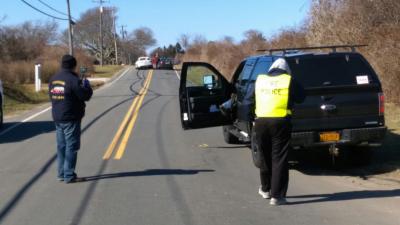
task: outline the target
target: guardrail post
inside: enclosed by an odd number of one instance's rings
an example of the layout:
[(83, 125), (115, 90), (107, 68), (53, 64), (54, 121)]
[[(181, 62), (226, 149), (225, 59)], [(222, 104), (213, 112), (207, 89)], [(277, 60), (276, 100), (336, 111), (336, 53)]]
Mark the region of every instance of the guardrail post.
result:
[(36, 64), (35, 67), (35, 91), (38, 92), (41, 90), (41, 85), (40, 72), (41, 64)]

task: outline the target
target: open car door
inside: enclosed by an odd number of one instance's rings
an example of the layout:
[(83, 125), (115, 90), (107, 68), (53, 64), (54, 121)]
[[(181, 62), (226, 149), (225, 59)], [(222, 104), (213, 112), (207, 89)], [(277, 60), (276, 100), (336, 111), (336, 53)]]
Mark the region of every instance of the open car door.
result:
[(231, 88), (229, 82), (210, 64), (199, 62), (185, 62), (182, 67), (179, 93), (181, 118), (183, 129), (192, 129), (226, 125), (232, 123), (228, 116), (224, 116), (221, 112), (219, 106), (226, 101), (230, 99), (231, 93)]

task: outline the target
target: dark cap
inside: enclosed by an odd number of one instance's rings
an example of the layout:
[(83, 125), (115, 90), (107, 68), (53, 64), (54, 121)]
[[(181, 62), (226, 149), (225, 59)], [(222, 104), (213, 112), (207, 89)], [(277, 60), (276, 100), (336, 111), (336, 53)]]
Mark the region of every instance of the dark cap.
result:
[(72, 69), (77, 66), (77, 62), (75, 58), (76, 57), (74, 57), (70, 55), (64, 55), (62, 58), (61, 63), (61, 67), (65, 69)]

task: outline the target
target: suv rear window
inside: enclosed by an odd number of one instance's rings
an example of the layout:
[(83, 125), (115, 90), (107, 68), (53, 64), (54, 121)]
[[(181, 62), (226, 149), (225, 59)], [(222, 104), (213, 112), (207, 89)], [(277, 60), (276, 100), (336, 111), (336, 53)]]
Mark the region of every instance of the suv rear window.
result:
[(375, 73), (362, 57), (357, 54), (344, 54), (340, 55), (325, 55), (308, 57), (291, 57), (287, 59), (290, 68), (294, 77), (305, 87), (337, 86), (348, 85), (357, 85), (374, 84), (378, 83)]
[(261, 58), (257, 63), (255, 67), (251, 76), (251, 80), (254, 81), (256, 80), (258, 75), (263, 74), (267, 74), (270, 67), (272, 63), (271, 59)]

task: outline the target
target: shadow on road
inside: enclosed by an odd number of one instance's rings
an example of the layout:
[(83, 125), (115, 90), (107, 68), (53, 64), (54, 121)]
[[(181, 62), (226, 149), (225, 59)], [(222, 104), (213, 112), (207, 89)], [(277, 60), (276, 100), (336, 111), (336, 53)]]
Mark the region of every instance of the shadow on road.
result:
[(394, 190), (373, 190), (359, 191), (341, 192), (329, 194), (302, 195), (300, 196), (289, 196), (288, 199), (302, 199), (300, 198), (311, 199), (309, 200), (303, 200), (291, 202), (288, 204), (293, 205), (323, 202), (338, 201), (355, 200), (360, 199), (383, 198), (391, 198), (400, 196), (400, 189), (396, 189)]
[(368, 176), (379, 175), (379, 174), (388, 173), (400, 169), (400, 135), (395, 133), (392, 131), (388, 131), (382, 147), (378, 148), (368, 148), (364, 147), (352, 148), (343, 148), (339, 155), (339, 157), (335, 159), (335, 164), (332, 163), (332, 158), (327, 149), (319, 149), (297, 150), (291, 152), (290, 160), (291, 169), (295, 169), (307, 175), (327, 175), (338, 176), (342, 175), (359, 177), (363, 179), (368, 179)]
[[(36, 173), (35, 175), (20, 188), (17, 189), (15, 195), (12, 196), (10, 200), (6, 203), (4, 207), (0, 209), (0, 224), (23, 198), (33, 185), (47, 172), (51, 165), (55, 162), (56, 158), (56, 153), (49, 158), (49, 159)], [(90, 127), (103, 117), (112, 111), (119, 106), (131, 100), (134, 97), (130, 97), (117, 103), (98, 115), (82, 128), (82, 134), (86, 132)], [(23, 123), (12, 131), (13, 135), (12, 136), (20, 137), (20, 139), (27, 136), (23, 133), (27, 131), (24, 129), (29, 129), (30, 126), (26, 126), (26, 125), (38, 123), (39, 122), (27, 122)], [(53, 122), (47, 121), (49, 122), (43, 122), (47, 125), (34, 129), (36, 135), (43, 133), (43, 127), (50, 129), (56, 130)], [(0, 141), (5, 137), (0, 136)], [(8, 132), (4, 135), (7, 136)]]
[(49, 133), (54, 131), (55, 130), (55, 126), (53, 121), (31, 121), (33, 122), (28, 122), (22, 123), (18, 122), (10, 123), (5, 123), (0, 132), (1, 134), (1, 131), (5, 131), (11, 127), (18, 125), (18, 127), (14, 128), (12, 131), (4, 133), (3, 135), (0, 135), (0, 144), (7, 143), (11, 143), (23, 141), (34, 137), (44, 133)]
[(224, 146), (200, 146), (202, 145), (198, 146), (201, 148), (212, 149), (240, 149), (247, 148), (250, 146), (246, 145), (240, 145)]
[(192, 170), (172, 169), (149, 169), (151, 170), (138, 171), (126, 172), (107, 174), (95, 175), (97, 176), (82, 177), (82, 182), (98, 180), (107, 179), (117, 178), (128, 177), (152, 176), (159, 176), (180, 175), (194, 175), (199, 173), (210, 172), (215, 172), (215, 170)]

